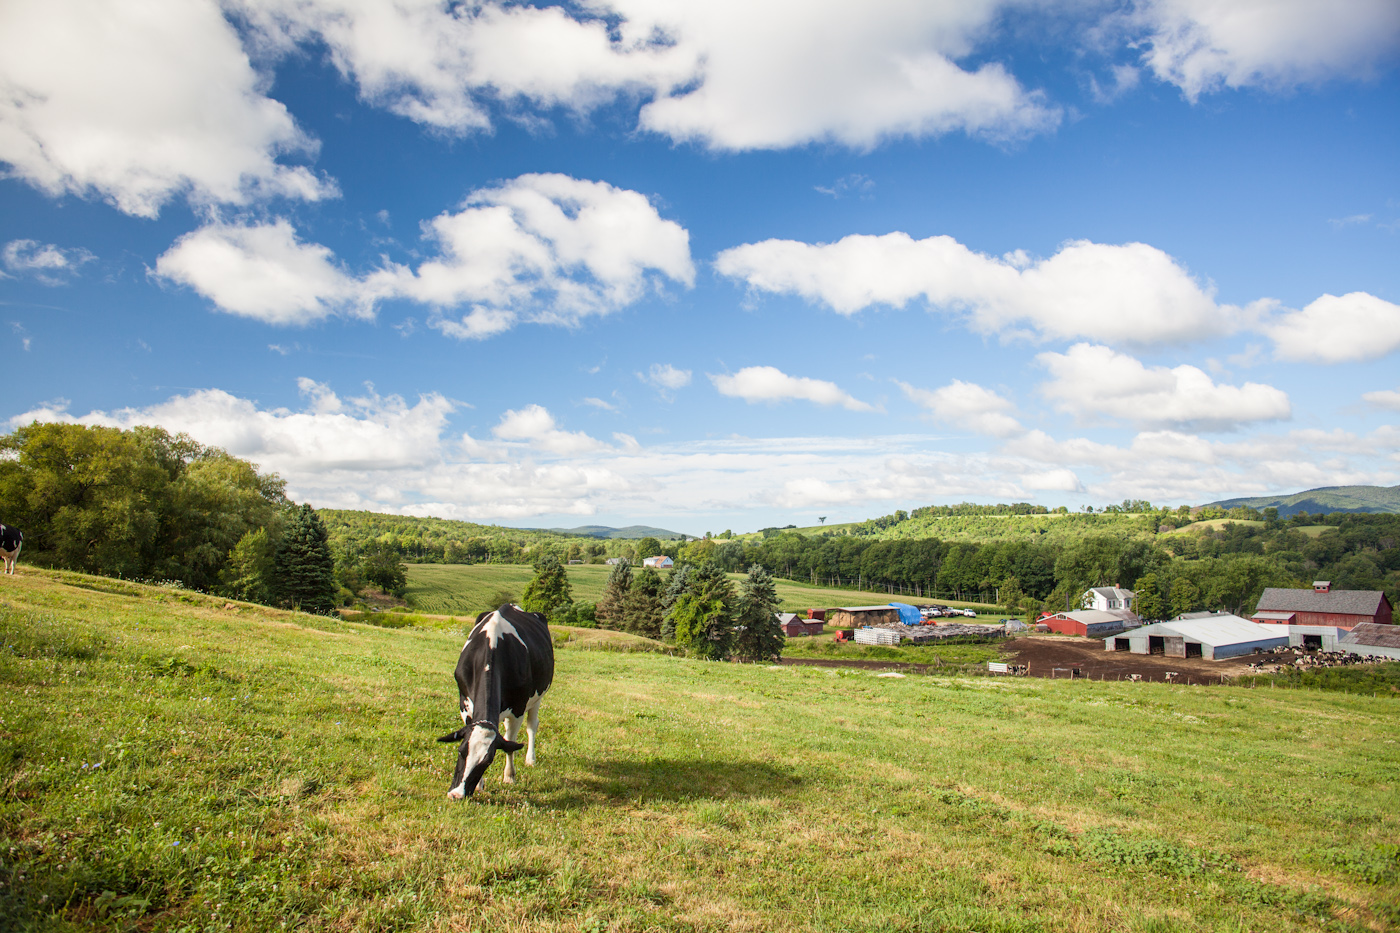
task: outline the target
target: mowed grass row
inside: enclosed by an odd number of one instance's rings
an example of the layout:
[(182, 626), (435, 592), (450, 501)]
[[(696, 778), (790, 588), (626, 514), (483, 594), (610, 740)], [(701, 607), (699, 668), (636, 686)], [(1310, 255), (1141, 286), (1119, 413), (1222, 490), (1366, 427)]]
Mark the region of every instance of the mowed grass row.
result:
[(1313, 692), (1086, 682), (876, 676), (858, 672), (709, 663), (658, 654), (586, 649), (560, 631), (557, 679), (543, 706), (538, 766), (505, 787), (496, 763), (486, 792), (462, 804), (445, 799), (455, 749), (432, 740), (458, 724), (452, 671), (462, 632), (442, 629), (384, 629), (71, 574), (29, 570), (0, 584), (0, 929), (642, 931), (1114, 931), (1383, 930), (1400, 923), (1397, 700)]
[[(465, 565), (437, 564), (409, 564), (407, 597), (413, 607), (427, 613), (470, 615), (496, 607), (492, 600), (503, 591), (520, 597), (534, 573), (532, 567), (524, 565), (483, 564)], [(883, 604), (893, 599), (918, 603), (934, 601), (873, 591), (856, 591), (830, 588), (777, 579), (776, 584), (783, 612), (835, 606)], [(600, 597), (612, 568), (604, 565), (574, 565), (566, 567), (575, 600), (596, 603)], [(939, 600), (940, 604), (972, 607), (980, 612), (999, 613), (1001, 608), (983, 604)], [(738, 586), (745, 574), (729, 574)]]

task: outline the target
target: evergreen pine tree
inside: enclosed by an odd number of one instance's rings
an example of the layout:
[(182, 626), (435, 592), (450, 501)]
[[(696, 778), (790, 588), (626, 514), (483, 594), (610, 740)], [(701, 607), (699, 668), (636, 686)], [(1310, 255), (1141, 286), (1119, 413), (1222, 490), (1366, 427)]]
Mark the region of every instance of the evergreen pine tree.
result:
[(546, 555), (534, 564), (535, 575), (527, 585), (523, 594), (521, 608), (527, 611), (540, 613), (549, 619), (552, 612), (572, 603), (571, 585), (566, 572), (558, 558), (552, 555)]
[(734, 632), (733, 651), (737, 659), (747, 661), (772, 660), (780, 657), (786, 638), (776, 616), (780, 602), (772, 576), (760, 565), (755, 564), (748, 569), (748, 577), (741, 586), (738, 604), (738, 624)]
[(304, 504), (289, 516), (274, 562), (279, 600), (285, 605), (314, 613), (329, 613), (335, 604), (338, 588), (334, 575), (334, 563), (325, 526), (309, 504)]
[(676, 643), (689, 649), (701, 657), (716, 660), (727, 658), (732, 648), (735, 610), (735, 600), (732, 583), (718, 565), (711, 563), (698, 568), (691, 574), (692, 580), (688, 588), (675, 602), (669, 615), (674, 627)]
[(681, 564), (668, 575), (666, 585), (661, 595), (660, 601), (663, 615), (660, 627), (660, 638), (667, 642), (675, 642), (675, 626), (673, 611), (676, 603), (689, 589), (693, 573), (693, 566), (689, 564)]
[(654, 639), (660, 635), (663, 614), (661, 599), (663, 584), (660, 576), (652, 567), (643, 567), (633, 578), (632, 586), (622, 601), (623, 630)]
[(599, 628), (620, 629), (624, 626), (624, 605), (625, 599), (632, 586), (633, 578), (630, 561), (624, 558), (613, 568), (606, 583), (601, 597), (596, 606), (595, 615)]

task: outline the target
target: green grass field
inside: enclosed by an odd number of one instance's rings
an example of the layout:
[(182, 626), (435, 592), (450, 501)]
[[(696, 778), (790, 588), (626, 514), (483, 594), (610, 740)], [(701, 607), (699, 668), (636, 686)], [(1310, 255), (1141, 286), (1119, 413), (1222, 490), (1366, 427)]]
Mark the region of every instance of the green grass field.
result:
[[(1228, 524), (1235, 524), (1252, 527), (1263, 527), (1266, 522), (1254, 520), (1224, 519), (1213, 519), (1195, 522), (1175, 529), (1166, 534), (1180, 534), (1204, 531), (1217, 531), (1223, 528)], [(1325, 533), (1337, 531), (1337, 526), (1331, 525), (1301, 525), (1303, 526), (1289, 526), (1309, 537), (1315, 538)]]
[[(499, 605), (491, 600), (499, 592), (508, 591), (518, 599), (533, 575), (533, 568), (524, 565), (480, 564), (469, 565), (409, 564), (407, 599), (415, 609), (428, 613), (471, 616)], [(856, 591), (823, 587), (779, 579), (775, 581), (784, 611), (845, 605), (885, 604), (894, 599), (918, 603), (932, 601), (872, 591)], [(575, 600), (597, 603), (612, 568), (600, 565), (574, 565), (566, 568)], [(946, 605), (969, 606), (980, 612), (997, 614), (1001, 609), (986, 604), (939, 601)], [(742, 574), (729, 574), (736, 584), (744, 578)]]
[(922, 676), (700, 662), (626, 647), (610, 633), (559, 632), (557, 680), (543, 704), (538, 765), (506, 787), (495, 764), (487, 791), (462, 804), (446, 800), (454, 749), (432, 741), (458, 724), (451, 670), (462, 640), (459, 626), (387, 629), (25, 566), (19, 576), (0, 578), (0, 930), (631, 931), (1020, 931), (1373, 931), (1400, 925), (1400, 700), (1314, 691)]

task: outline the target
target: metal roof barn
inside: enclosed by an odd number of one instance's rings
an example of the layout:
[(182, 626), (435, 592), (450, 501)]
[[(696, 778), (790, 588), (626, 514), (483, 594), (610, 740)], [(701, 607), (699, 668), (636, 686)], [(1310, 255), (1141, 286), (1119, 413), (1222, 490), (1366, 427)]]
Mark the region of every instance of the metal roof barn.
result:
[(1257, 624), (1231, 614), (1216, 614), (1206, 618), (1184, 619), (1156, 623), (1104, 639), (1106, 650), (1125, 650), (1138, 654), (1162, 654), (1169, 657), (1196, 658), (1219, 660), (1253, 653), (1257, 650), (1288, 646), (1287, 632), (1279, 632), (1278, 627)]
[(1400, 660), (1400, 626), (1374, 623), (1360, 623), (1338, 641), (1337, 649), (1353, 654), (1380, 656)]
[(1112, 632), (1136, 628), (1142, 624), (1136, 614), (1129, 610), (1110, 610), (1084, 609), (1075, 611), (1058, 613), (1042, 620), (1053, 631), (1064, 634), (1097, 637), (1101, 637)]

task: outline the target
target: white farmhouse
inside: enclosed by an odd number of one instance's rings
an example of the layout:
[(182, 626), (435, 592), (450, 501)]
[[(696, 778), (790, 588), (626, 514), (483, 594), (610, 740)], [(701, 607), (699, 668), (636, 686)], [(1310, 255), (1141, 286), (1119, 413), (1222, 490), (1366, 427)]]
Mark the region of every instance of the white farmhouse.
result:
[(1133, 591), (1121, 588), (1115, 585), (1108, 587), (1094, 587), (1085, 592), (1081, 598), (1082, 608), (1103, 611), (1126, 610), (1134, 610), (1136, 595)]

